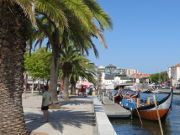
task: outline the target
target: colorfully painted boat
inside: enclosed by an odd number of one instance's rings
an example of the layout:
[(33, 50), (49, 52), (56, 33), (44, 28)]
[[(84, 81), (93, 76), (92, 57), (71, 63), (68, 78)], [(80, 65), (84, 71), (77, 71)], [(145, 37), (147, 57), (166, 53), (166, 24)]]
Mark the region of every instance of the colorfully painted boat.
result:
[(155, 121), (159, 119), (165, 119), (170, 109), (172, 102), (173, 94), (173, 90), (171, 90), (171, 92), (163, 97), (159, 99), (157, 94), (151, 94), (151, 96), (147, 96), (146, 100), (142, 101), (144, 100), (138, 98), (134, 99), (124, 99), (124, 98), (120, 101), (120, 105), (127, 109), (131, 110), (133, 114), (135, 114), (137, 116), (139, 115), (141, 118), (149, 120), (153, 120)]
[(120, 101), (124, 98), (128, 99), (126, 98), (130, 99), (128, 98), (138, 98), (139, 94), (139, 92), (138, 91), (134, 91), (129, 89), (123, 89), (121, 90), (116, 90), (116, 93), (114, 92), (112, 92), (116, 94), (114, 94), (113, 94), (114, 102), (118, 104), (119, 104)]

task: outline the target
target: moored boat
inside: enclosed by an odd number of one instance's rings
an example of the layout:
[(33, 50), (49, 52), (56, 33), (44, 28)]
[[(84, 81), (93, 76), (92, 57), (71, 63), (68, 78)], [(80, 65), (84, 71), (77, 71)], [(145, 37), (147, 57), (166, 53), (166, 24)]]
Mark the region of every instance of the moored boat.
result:
[(144, 119), (151, 120), (155, 120), (162, 119), (166, 118), (167, 115), (171, 106), (173, 96), (173, 92), (171, 89), (171, 92), (166, 96), (161, 99), (154, 101), (156, 100), (151, 100), (150, 102), (150, 98), (146, 98), (148, 99), (141, 103), (138, 103), (143, 100), (137, 98), (136, 100), (130, 99), (123, 99), (120, 101), (120, 105), (121, 105), (125, 108), (131, 110), (133, 114), (135, 114), (137, 117), (139, 112), (140, 117)]
[(128, 89), (121, 89), (123, 90), (118, 90), (116, 94), (117, 95), (114, 95), (113, 99), (114, 97), (114, 102), (118, 104), (119, 104), (120, 101), (124, 98), (128, 99), (131, 98), (138, 98), (139, 94), (139, 91), (135, 91)]

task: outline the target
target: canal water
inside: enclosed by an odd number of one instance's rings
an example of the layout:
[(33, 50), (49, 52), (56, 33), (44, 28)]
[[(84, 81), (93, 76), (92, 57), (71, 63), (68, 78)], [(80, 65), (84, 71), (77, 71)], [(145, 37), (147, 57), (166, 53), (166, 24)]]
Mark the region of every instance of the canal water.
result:
[[(110, 120), (117, 134), (118, 135), (161, 135), (161, 134), (158, 122), (154, 122), (146, 120), (142, 120), (143, 124), (142, 127), (138, 118), (133, 118), (132, 120), (130, 119), (112, 119)], [(162, 124), (164, 135), (180, 135), (180, 95), (173, 95), (173, 99), (172, 108), (169, 113), (165, 121), (162, 122)]]

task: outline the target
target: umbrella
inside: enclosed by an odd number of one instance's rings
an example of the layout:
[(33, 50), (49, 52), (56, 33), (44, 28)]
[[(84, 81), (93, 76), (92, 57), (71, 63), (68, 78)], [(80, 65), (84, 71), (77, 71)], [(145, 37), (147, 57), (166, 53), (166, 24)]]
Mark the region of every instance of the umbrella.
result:
[(86, 86), (87, 88), (93, 85), (92, 83), (86, 81), (81, 83), (82, 86)]

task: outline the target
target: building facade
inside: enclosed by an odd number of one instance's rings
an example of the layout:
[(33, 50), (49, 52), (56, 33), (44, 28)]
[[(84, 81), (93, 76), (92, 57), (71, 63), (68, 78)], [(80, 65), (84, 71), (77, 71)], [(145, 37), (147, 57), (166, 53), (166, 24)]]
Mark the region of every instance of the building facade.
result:
[(180, 64), (176, 64), (178, 65), (175, 65), (171, 67), (168, 68), (168, 75), (171, 80), (172, 86), (176, 87), (180, 87)]
[(126, 75), (128, 76), (132, 76), (134, 74), (138, 74), (140, 72), (138, 70), (134, 69), (126, 69)]
[(119, 68), (111, 64), (107, 66), (99, 66), (97, 70), (97, 71), (99, 75), (99, 79), (101, 84), (101, 88), (104, 89), (114, 89), (115, 86), (123, 83), (131, 83), (132, 81), (131, 77), (130, 76), (135, 73), (138, 73), (138, 70), (134, 69), (131, 69)]

